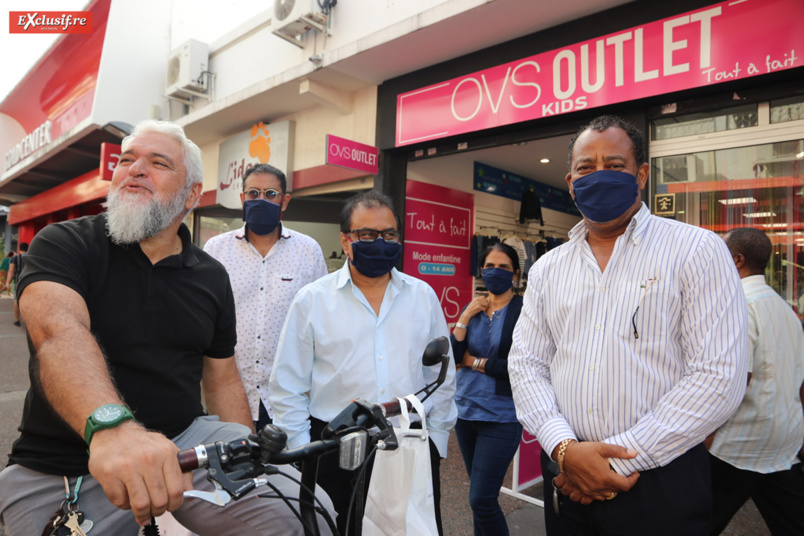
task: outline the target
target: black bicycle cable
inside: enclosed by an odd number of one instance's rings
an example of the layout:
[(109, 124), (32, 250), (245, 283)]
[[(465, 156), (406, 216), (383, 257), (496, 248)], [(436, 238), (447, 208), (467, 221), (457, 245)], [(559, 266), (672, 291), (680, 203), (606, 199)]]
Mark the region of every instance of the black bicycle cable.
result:
[(304, 528), (306, 533), (315, 533), (315, 532), (302, 518), (298, 510), (291, 504), (290, 499), (283, 494), (275, 485), (270, 482), (266, 480), (265, 484), (273, 490), (278, 498), (282, 500), (294, 514), (297, 518)]
[[(352, 515), (358, 488), (357, 484), (352, 492), (350, 499), (346, 523), (346, 531), (345, 536), (349, 536)], [(364, 476), (370, 461), (374, 456), (377, 450), (377, 446), (375, 445), (367, 456), (361, 468), (356, 481), (359, 482)]]
[[(333, 535), (336, 536), (339, 534), (334, 521), (329, 514), (325, 506), (312, 490), (299, 480), (275, 467), (275, 473), (285, 477), (286, 478), (299, 485), (301, 488), (312, 496), (317, 504), (313, 504), (314, 509), (323, 517), (332, 531)], [(298, 501), (299, 503), (303, 502), (299, 498), (289, 497), (285, 497), (285, 499)], [(282, 493), (277, 491), (277, 493)]]

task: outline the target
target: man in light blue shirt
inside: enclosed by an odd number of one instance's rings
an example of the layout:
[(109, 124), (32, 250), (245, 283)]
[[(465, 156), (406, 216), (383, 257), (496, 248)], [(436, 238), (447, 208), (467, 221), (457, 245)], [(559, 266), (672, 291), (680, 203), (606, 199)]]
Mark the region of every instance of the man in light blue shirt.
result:
[(799, 457), (804, 441), (804, 415), (802, 409), (801, 393), (804, 388), (804, 337), (799, 320), (791, 308), (765, 281), (765, 270), (772, 254), (772, 242), (762, 230), (751, 228), (739, 228), (728, 232), (723, 238), (731, 253), (740, 276), (748, 307), (749, 371), (747, 392), (737, 411), (716, 433), (710, 447), (714, 506), (714, 516), (711, 535), (720, 534), (733, 516), (750, 497), (756, 505), (772, 534), (804, 534), (804, 475)]
[[(394, 268), (401, 254), (400, 237), (390, 198), (376, 191), (366, 191), (350, 199), (345, 206), (341, 218), (341, 244), (348, 259), (343, 268), (304, 287), (292, 301), (280, 337), (274, 367), (269, 386), (269, 399), (274, 411), (274, 423), (288, 434), (288, 447), (294, 448), (320, 437), (321, 429), (355, 398), (362, 398), (370, 402), (383, 402), (415, 392), (438, 376), (438, 367), (423, 367), (421, 360), (423, 350), (431, 339), (449, 334), (440, 304), (432, 288), (422, 281), (399, 272)], [(448, 436), (457, 419), (457, 410), (453, 398), (455, 390), (455, 368), (451, 359), (446, 381), (424, 404), (430, 433), (436, 517), (440, 531), (439, 486), (439, 458), (446, 458)], [(335, 500), (339, 532), (344, 533), (354, 472), (338, 469), (337, 455), (323, 457), (319, 465), (318, 484)]]

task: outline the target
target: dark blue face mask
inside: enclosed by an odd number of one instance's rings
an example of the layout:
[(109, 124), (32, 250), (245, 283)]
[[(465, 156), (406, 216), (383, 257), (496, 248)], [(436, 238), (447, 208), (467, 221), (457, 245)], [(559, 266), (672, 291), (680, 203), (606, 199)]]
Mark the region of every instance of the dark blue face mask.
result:
[(387, 243), (380, 236), (373, 242), (365, 242), (359, 241), (351, 242), (352, 254), (351, 264), (363, 275), (367, 277), (374, 278), (382, 276), (390, 272), (392, 268), (396, 265), (402, 252), (402, 247), (401, 243)]
[(500, 295), (512, 288), (514, 272), (500, 268), (486, 268), (482, 270), (482, 275), (485, 287), (494, 295)]
[(264, 236), (269, 234), (274, 231), (280, 222), (281, 216), (281, 206), (263, 199), (256, 199), (254, 200), (246, 200), (243, 205), (243, 220), (247, 223), (248, 229), (258, 235)]
[(580, 177), (572, 183), (576, 205), (580, 211), (588, 220), (598, 223), (605, 223), (616, 219), (621, 216), (636, 202), (639, 192), (635, 175), (625, 172), (610, 170), (600, 170)]

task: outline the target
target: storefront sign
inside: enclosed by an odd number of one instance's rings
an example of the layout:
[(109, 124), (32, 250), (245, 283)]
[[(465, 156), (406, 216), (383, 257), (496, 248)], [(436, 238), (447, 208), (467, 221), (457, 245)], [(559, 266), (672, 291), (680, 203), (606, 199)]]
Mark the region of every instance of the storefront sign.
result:
[(501, 169), (478, 162), (474, 162), (473, 190), (479, 191), (515, 200), (521, 202), (524, 191), (531, 190), (539, 197), (541, 208), (546, 208), (577, 216), (581, 216), (569, 192), (518, 175)]
[[(16, 175), (22, 167), (31, 164), (26, 158), (38, 159), (46, 154), (47, 147), (38, 152), (43, 146), (54, 143), (61, 148), (62, 142), (75, 141), (62, 137), (83, 122), (95, 119), (95, 124), (105, 125), (110, 120), (93, 116), (101, 56), (104, 50), (105, 37), (111, 0), (95, 0), (89, 4), (86, 12), (14, 12), (9, 15), (9, 33), (65, 33), (55, 43), (36, 63), (15, 88), (0, 103), (0, 128), (6, 136), (0, 135), (0, 154), (4, 155), (0, 171), (0, 183)], [(136, 110), (139, 102), (117, 92), (109, 97), (126, 110)], [(129, 46), (130, 41), (117, 35), (120, 46)], [(127, 120), (127, 116), (115, 114), (114, 120)], [(146, 98), (148, 92), (132, 90)], [(81, 18), (87, 18), (86, 25), (79, 24)], [(86, 133), (75, 131), (73, 136), (82, 136)], [(24, 15), (26, 21), (19, 26), (20, 18)], [(72, 35), (79, 28), (82, 35)], [(27, 41), (25, 35), (14, 37)], [(114, 71), (109, 76), (120, 79)], [(3, 51), (7, 57), (14, 51)], [(101, 104), (98, 108), (107, 109)]]
[(88, 34), (92, 33), (92, 11), (56, 12), (52, 11), (42, 12), (30, 11), (26, 12), (12, 11), (9, 15), (9, 33), (25, 33), (32, 34), (55, 33)]
[(9, 150), (5, 154), (5, 169), (8, 169), (15, 165), (21, 160), (27, 157), (52, 142), (51, 133), (52, 122), (48, 120), (26, 136)]
[(376, 175), (378, 172), (378, 148), (328, 134), (326, 138), (327, 153), (326, 154), (326, 163), (337, 166), (364, 172)]
[(430, 284), (438, 297), (448, 323), (456, 322), (463, 306), (470, 302), (473, 296), (473, 276), (471, 272), (471, 244), (474, 222), (474, 198), (472, 194), (417, 181), (408, 180), (406, 184), (406, 211), (404, 225), (404, 236), (403, 271)]
[(804, 65), (804, 34), (799, 23), (804, 19), (804, 3), (800, 0), (744, 0), (722, 2), (708, 7), (561, 48), (398, 95), (396, 145), (400, 146), (550, 116), (786, 70)]
[(261, 120), (250, 129), (235, 135), (220, 144), (219, 151), (217, 202), (224, 207), (238, 209), (242, 207), (240, 195), (243, 189), (243, 176), (248, 169), (257, 164), (269, 164), (286, 173), (288, 191), (292, 190), (292, 162), (295, 131), (295, 122), (287, 121), (265, 125)]
[(119, 161), (121, 154), (121, 145), (105, 142), (104, 142), (101, 145), (101, 152), (100, 165), (101, 179), (111, 181), (114, 170)]

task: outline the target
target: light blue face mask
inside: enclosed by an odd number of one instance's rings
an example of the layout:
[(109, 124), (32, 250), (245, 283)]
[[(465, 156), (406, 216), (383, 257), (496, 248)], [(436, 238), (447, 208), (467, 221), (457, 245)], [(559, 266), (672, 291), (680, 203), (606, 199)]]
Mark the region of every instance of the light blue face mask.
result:
[(637, 200), (639, 193), (636, 177), (630, 173), (611, 170), (600, 170), (580, 177), (572, 183), (576, 205), (580, 211), (588, 220), (598, 223), (605, 223), (616, 219), (625, 213)]

